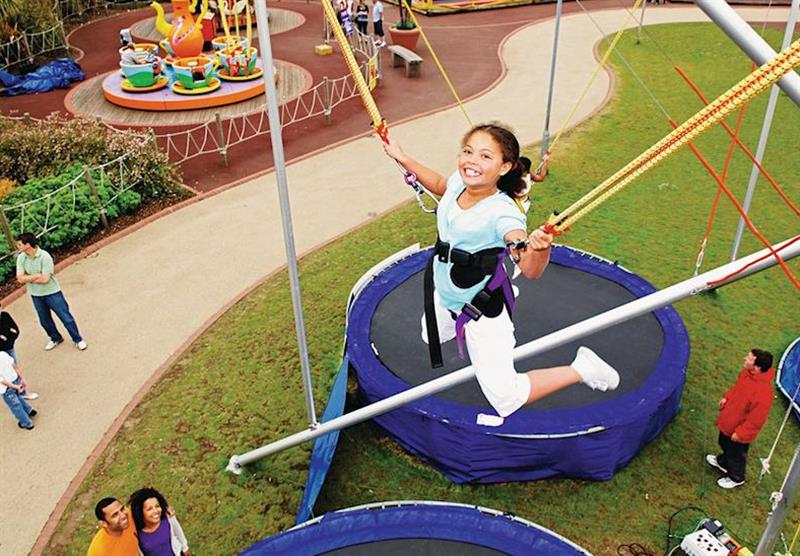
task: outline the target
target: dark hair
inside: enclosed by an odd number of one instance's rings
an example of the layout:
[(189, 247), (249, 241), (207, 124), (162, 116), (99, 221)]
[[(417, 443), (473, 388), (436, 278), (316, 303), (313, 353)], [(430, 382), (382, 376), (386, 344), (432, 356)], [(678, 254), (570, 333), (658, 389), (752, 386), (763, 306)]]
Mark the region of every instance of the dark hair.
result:
[(498, 180), (497, 188), (513, 199), (524, 189), (525, 185), (522, 179), (523, 167), (519, 158), (520, 149), (518, 140), (508, 128), (498, 123), (477, 124), (463, 136), (462, 146), (477, 132), (484, 132), (491, 136), (500, 148), (503, 158), (503, 162), (509, 162), (513, 165), (510, 170)]
[(106, 497), (97, 502), (95, 509), (95, 514), (96, 518), (100, 521), (106, 521), (106, 517), (104, 513), (104, 509), (111, 504), (117, 501), (117, 499), (112, 497)]
[(754, 364), (760, 368), (762, 372), (766, 372), (772, 367), (773, 361), (773, 356), (770, 352), (760, 349), (754, 348), (749, 351), (756, 357)]
[(531, 159), (527, 157), (523, 156), (519, 158), (520, 163), (524, 169), (526, 173), (529, 173), (531, 169), (532, 163)]
[(145, 501), (151, 498), (156, 498), (162, 510), (162, 520), (167, 519), (166, 512), (169, 506), (163, 495), (155, 489), (151, 487), (146, 487), (136, 491), (131, 494), (129, 502), (131, 513), (137, 530), (142, 530), (144, 527), (144, 514), (143, 509)]
[(33, 247), (38, 247), (38, 240), (34, 234), (25, 232), (20, 234), (16, 237), (17, 241), (28, 244)]

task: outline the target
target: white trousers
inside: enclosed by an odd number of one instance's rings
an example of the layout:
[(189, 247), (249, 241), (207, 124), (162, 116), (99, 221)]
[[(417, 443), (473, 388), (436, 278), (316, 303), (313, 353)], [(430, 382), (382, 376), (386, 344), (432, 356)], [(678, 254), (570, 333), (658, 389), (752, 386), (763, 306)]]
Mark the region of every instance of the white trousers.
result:
[[(482, 317), (476, 321), (469, 321), (465, 326), (465, 340), (470, 359), (483, 394), (501, 417), (506, 417), (526, 403), (530, 394), (530, 383), (527, 375), (517, 373), (514, 367), (513, 350), (515, 346), (514, 327), (505, 306), (502, 313), (494, 318)], [(441, 344), (452, 340), (456, 337), (455, 323), (449, 311), (441, 303), (438, 293), (434, 291), (434, 303), (439, 334)], [(423, 342), (428, 343), (426, 323), (424, 313), (421, 320)]]

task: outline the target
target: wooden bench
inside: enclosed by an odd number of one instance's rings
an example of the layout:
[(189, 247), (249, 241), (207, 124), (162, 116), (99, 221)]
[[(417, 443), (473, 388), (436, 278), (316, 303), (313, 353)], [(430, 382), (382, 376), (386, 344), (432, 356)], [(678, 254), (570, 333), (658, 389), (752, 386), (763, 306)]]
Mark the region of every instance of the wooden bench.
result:
[(404, 47), (396, 45), (392, 45), (387, 48), (392, 54), (392, 67), (398, 67), (404, 64), (405, 66), (405, 77), (420, 77), (420, 70), (423, 59), (414, 52)]

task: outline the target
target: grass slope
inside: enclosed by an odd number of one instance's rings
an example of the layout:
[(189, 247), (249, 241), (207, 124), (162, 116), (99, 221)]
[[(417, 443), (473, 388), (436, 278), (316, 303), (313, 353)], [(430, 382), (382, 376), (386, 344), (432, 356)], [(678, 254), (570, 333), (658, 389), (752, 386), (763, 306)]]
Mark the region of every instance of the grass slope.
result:
[[(715, 449), (716, 402), (735, 379), (747, 349), (759, 345), (779, 355), (798, 332), (799, 296), (780, 270), (774, 268), (718, 292), (680, 303), (677, 307), (687, 324), (693, 347), (681, 414), (630, 464), (607, 483), (557, 479), (518, 484), (456, 486), (425, 465), (406, 455), (369, 423), (345, 431), (317, 510), (321, 512), (374, 501), (401, 499), (433, 499), (478, 504), (517, 514), (553, 529), (597, 554), (616, 554), (618, 544), (638, 542), (661, 554), (669, 516), (683, 506), (697, 505), (726, 524), (754, 549), (767, 514), (769, 493), (778, 489), (800, 435), (796, 422), (791, 421), (773, 459), (773, 474), (758, 484), (758, 456), (766, 456), (787, 405), (780, 398), (752, 451), (748, 484), (733, 492), (720, 490), (702, 455)], [(227, 555), (291, 525), (304, 484), (309, 447), (296, 448), (261, 461), (238, 479), (223, 472), (228, 457), (304, 428), (306, 419), (287, 279), (281, 272), (240, 302), (192, 346), (138, 406), (70, 504), (47, 554), (83, 554), (94, 531), (93, 503), (102, 495), (124, 496), (144, 484), (159, 487), (176, 508), (196, 554)], [(689, 151), (681, 151), (581, 222), (563, 240), (622, 263), (662, 288), (690, 276), (716, 187)], [(322, 407), (339, 360), (346, 297), (352, 284), (377, 261), (415, 241), (432, 242), (435, 233), (433, 219), (409, 205), (304, 258), (300, 269), (317, 404)], [(671, 130), (669, 125), (626, 71), (615, 64), (619, 85), (608, 107), (565, 137), (554, 157), (551, 177), (536, 189), (529, 225), (541, 224), (551, 209), (563, 207)], [(711, 24), (652, 26), (642, 45), (634, 45), (634, 33), (623, 38), (620, 48), (678, 122), (696, 112), (701, 105), (671, 69), (657, 45), (668, 47), (669, 56), (692, 76), (711, 99), (749, 72), (750, 62)], [(781, 95), (765, 164), (796, 202), (800, 197), (800, 162), (796, 148), (800, 111)], [(752, 218), (773, 241), (798, 233), (798, 221), (762, 180), (752, 205)], [(705, 269), (727, 262), (738, 214), (723, 200), (705, 260)], [(696, 143), (717, 168), (721, 168), (729, 140), (716, 128)], [(763, 95), (748, 107), (742, 136), (746, 144), (755, 146), (767, 97)], [(751, 167), (743, 155), (735, 154), (728, 181), (741, 199)], [(675, 525), (686, 533), (702, 514), (683, 511)], [(760, 245), (748, 234), (741, 253), (755, 251)], [(768, 33), (773, 45), (781, 40), (778, 33)]]

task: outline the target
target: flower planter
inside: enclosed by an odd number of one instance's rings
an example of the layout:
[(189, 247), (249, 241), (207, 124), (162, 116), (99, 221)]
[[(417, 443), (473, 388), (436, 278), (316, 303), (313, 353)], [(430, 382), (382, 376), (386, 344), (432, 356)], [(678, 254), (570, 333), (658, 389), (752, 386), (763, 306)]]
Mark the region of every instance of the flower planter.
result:
[(394, 25), (389, 28), (389, 33), (393, 44), (402, 46), (412, 51), (415, 51), (420, 33), (419, 29), (417, 28), (409, 30), (405, 30), (397, 29)]

